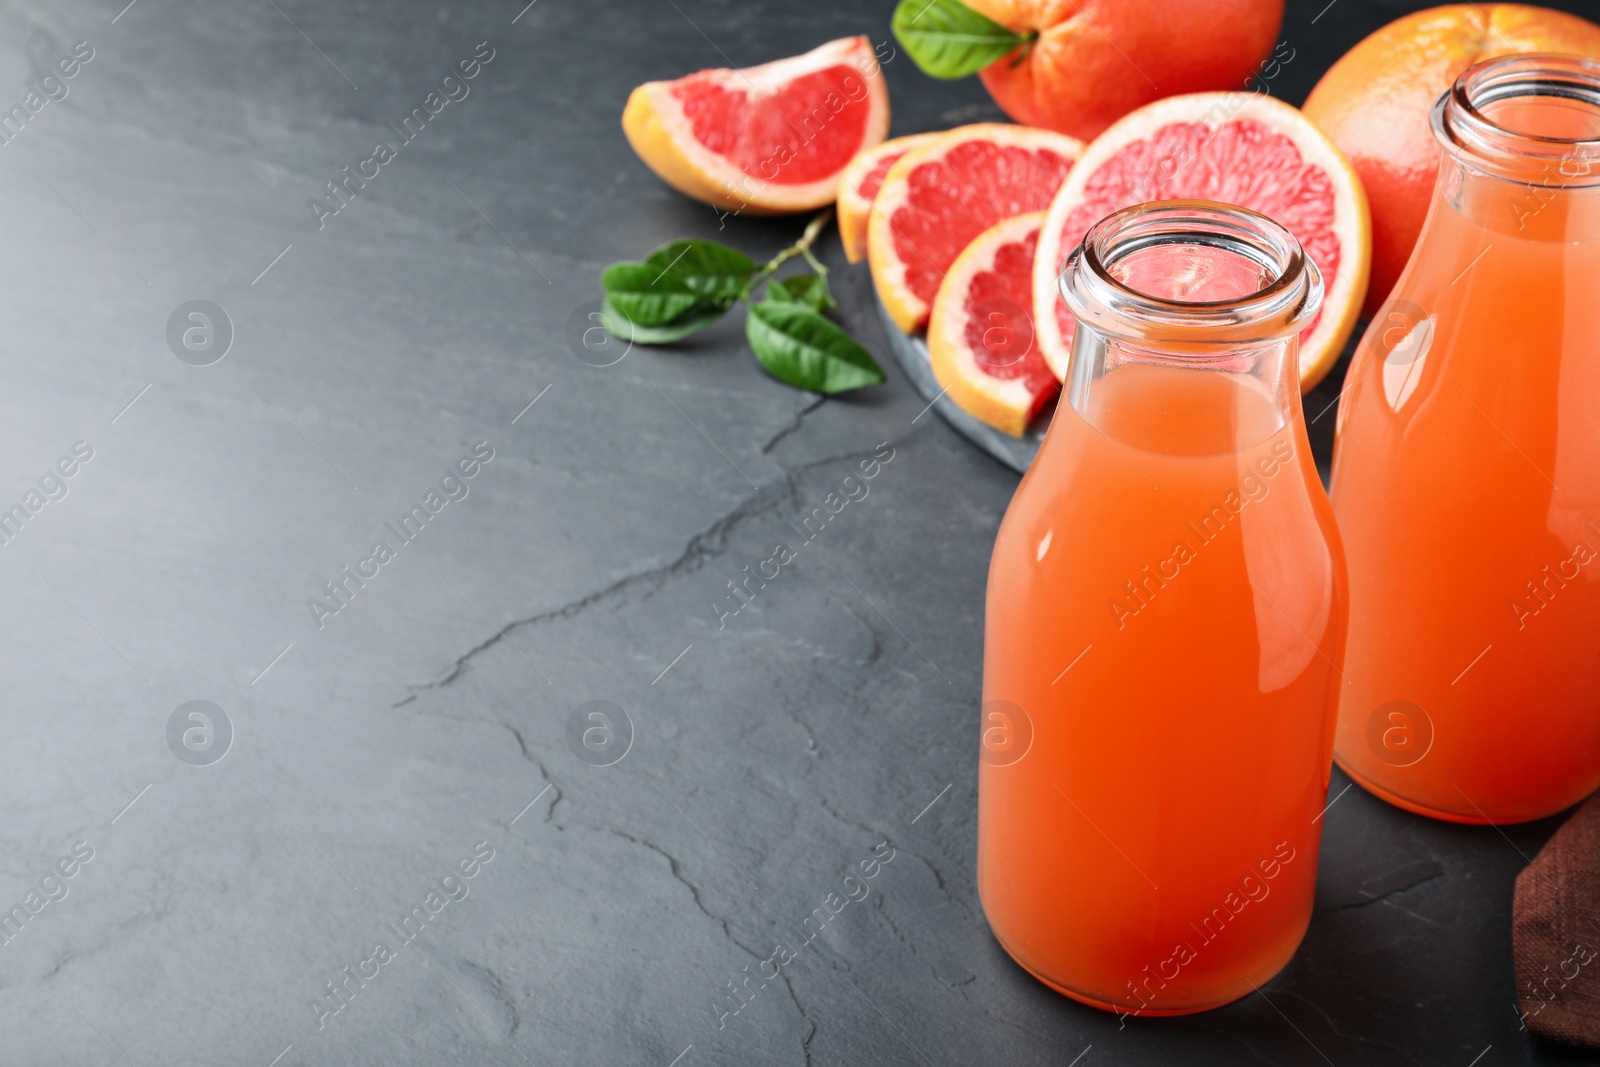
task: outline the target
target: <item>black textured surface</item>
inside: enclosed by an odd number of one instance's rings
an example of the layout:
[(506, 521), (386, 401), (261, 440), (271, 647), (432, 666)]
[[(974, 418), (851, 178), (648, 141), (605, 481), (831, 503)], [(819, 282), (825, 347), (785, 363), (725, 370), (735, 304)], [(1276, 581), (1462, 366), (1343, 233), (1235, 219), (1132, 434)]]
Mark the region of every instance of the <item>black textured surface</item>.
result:
[[(631, 155), (616, 121), (631, 86), (704, 66), (755, 63), (855, 32), (886, 40), (890, 4), (709, 2), (359, 3), (64, 0), (0, 6), (0, 104), (11, 105), (81, 39), (94, 56), (0, 153), (5, 377), (0, 500), (10, 508), (80, 439), (94, 455), (0, 552), (5, 682), (0, 901), (20, 903), (80, 841), (94, 853), (0, 950), (0, 1064), (12, 1065), (751, 1064), (1413, 1064), (1491, 1067), (1586, 1060), (1518, 1033), (1508, 939), (1512, 879), (1555, 824), (1468, 830), (1388, 809), (1334, 774), (1316, 917), (1300, 954), (1261, 994), (1200, 1017), (1119, 1022), (1050, 993), (1011, 964), (987, 933), (974, 889), (974, 806), (983, 592), (990, 542), (1017, 478), (930, 416), (900, 376), (857, 398), (819, 403), (763, 376), (730, 322), (674, 352), (636, 350), (611, 367), (587, 366), (569, 349), (605, 265), (681, 235), (719, 236), (766, 255), (794, 238), (798, 221), (730, 221), (667, 190)], [(1409, 4), (1293, 2), (1283, 35), (1296, 51), (1273, 90), (1297, 103), (1333, 57)], [(321, 230), (307, 205), (487, 41), (493, 60)], [(481, 440), (494, 457), (320, 627), (306, 602), (357, 562)], [(934, 83), (900, 57), (886, 66), (898, 134), (1000, 116), (975, 81)], [(883, 442), (893, 459), (735, 616), (728, 591)], [(715, 1006), (884, 842), (893, 859), (735, 1016)], [(235, 330), (227, 358), (202, 368), (175, 359), (164, 336), (171, 313), (193, 298), (220, 304)], [(206, 767), (179, 762), (165, 734), (175, 708), (196, 698), (220, 705), (236, 733), (225, 759)], [(632, 748), (612, 767), (587, 766), (567, 741), (575, 708), (611, 700), (632, 719)], [(850, 328), (884, 355), (865, 269), (846, 269), (832, 237), (824, 242)], [(327, 986), (357, 972), (381, 940), (391, 951), (336, 1015)], [(390, 926), (417, 906), (421, 933), (404, 942)], [(1332, 383), (1306, 403), (1311, 418), (1337, 393)], [(1333, 413), (1313, 424), (1325, 456)], [(439, 885), (465, 859), (475, 877)]]

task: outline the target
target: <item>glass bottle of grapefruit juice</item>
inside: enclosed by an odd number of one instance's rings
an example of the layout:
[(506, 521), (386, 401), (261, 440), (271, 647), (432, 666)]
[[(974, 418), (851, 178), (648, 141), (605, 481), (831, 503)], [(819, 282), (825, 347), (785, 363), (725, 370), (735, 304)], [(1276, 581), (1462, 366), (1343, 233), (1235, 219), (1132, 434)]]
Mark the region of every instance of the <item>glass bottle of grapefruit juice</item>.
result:
[(1381, 797), (1416, 812), (1462, 822), (1516, 822), (1556, 813), (1600, 786), (1600, 61), (1528, 54), (1488, 62), (1466, 70), (1434, 108), (1432, 125), (1444, 149), (1432, 207), (1410, 263), (1358, 349), (1347, 378), (1335, 453), (1331, 495), (1348, 551), (1351, 580), (1351, 625), (1335, 757), (1358, 782)]
[(1163, 1015), (1205, 1010), (1248, 994), (1283, 967), (1303, 937), (1311, 912), (1346, 614), (1343, 554), (1309, 451), (1299, 400), (1296, 335), (1313, 320), (1322, 297), (1321, 277), (1285, 228), (1246, 209), (1192, 201), (1143, 205), (1113, 214), (1091, 230), (1062, 273), (1062, 289), (1077, 319), (1067, 396), (1005, 516), (994, 549), (988, 585), (979, 797), (978, 872), (981, 899), (993, 933), (1019, 964), (1060, 993), (1123, 1014)]

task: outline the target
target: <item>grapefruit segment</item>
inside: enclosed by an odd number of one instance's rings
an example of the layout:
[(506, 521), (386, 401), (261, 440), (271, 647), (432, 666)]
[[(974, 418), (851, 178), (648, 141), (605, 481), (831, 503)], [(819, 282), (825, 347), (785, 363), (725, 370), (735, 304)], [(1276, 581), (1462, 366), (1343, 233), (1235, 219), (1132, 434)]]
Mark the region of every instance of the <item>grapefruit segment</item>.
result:
[(867, 254), (867, 224), (873, 201), (890, 167), (909, 150), (931, 142), (942, 134), (926, 133), (890, 139), (857, 155), (841, 174), (836, 201), (840, 236), (848, 262), (859, 263)]
[(1033, 323), (1031, 281), (1036, 245), (1046, 213), (1038, 210), (1007, 219), (980, 233), (952, 263), (933, 302), (927, 337), (933, 371), (940, 384), (959, 406), (985, 423), (1020, 438), (1031, 421), (1059, 390), (1058, 380), (1038, 350)]
[(953, 129), (925, 145), (907, 152), (887, 171), (868, 220), (868, 252), (877, 292), (891, 318), (908, 334), (924, 327), (935, 295), (950, 265), (977, 235), (1001, 220), (1046, 207), (1084, 148), (1075, 138), (1045, 130), (999, 124), (976, 124)]
[(836, 40), (804, 54), (749, 68), (704, 70), (676, 80), (644, 83), (631, 93), (622, 118), (623, 131), (637, 154), (663, 180), (690, 197), (733, 212), (767, 215), (813, 210), (833, 201), (841, 170), (862, 150), (876, 145), (885, 138), (890, 120), (887, 93), (871, 43), (865, 36)]
[(1066, 376), (1074, 321), (1056, 286), (1061, 265), (1090, 227), (1112, 211), (1144, 202), (1171, 199), (1211, 200), (1257, 210), (1290, 228), (1322, 273), (1326, 293), (1322, 311), (1300, 336), (1300, 377), (1302, 392), (1311, 389), (1333, 367), (1356, 320), (1367, 285), (1370, 251), (1370, 226), (1366, 199), (1358, 178), (1337, 148), (1297, 109), (1264, 95), (1235, 93), (1198, 93), (1161, 100), (1128, 114), (1096, 139), (1073, 169), (1051, 205), (1039, 239), (1033, 274), (1033, 294), (1040, 351), (1059, 379)]

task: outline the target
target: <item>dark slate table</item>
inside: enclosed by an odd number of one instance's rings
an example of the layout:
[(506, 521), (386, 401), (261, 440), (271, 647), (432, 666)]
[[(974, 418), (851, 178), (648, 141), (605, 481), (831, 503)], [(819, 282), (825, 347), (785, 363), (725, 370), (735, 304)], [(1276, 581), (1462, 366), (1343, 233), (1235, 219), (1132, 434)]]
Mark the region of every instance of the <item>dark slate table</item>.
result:
[[(0, 146), (5, 380), (0, 511), (22, 503), (28, 518), (0, 546), (5, 681), (0, 906), (23, 909), (0, 944), (0, 1064), (32, 1065), (729, 1064), (1516, 1064), (1584, 1061), (1517, 1031), (1508, 923), (1512, 879), (1555, 824), (1476, 830), (1410, 818), (1334, 778), (1316, 917), (1300, 954), (1261, 994), (1205, 1015), (1127, 1025), (1049, 993), (1008, 961), (987, 932), (974, 889), (974, 812), (983, 589), (991, 539), (1017, 479), (950, 432), (899, 377), (858, 397), (821, 403), (766, 378), (729, 322), (673, 352), (636, 350), (607, 367), (577, 357), (603, 265), (681, 235), (721, 236), (765, 256), (795, 237), (798, 221), (719, 220), (661, 185), (629, 152), (616, 122), (632, 85), (710, 65), (759, 62), (850, 33), (886, 39), (890, 4), (741, 5), (692, 0), (467, 4), (38, 0), (0, 10), (0, 106), (15, 105), (64, 58), (78, 60)], [(1283, 31), (1296, 53), (1272, 89), (1298, 102), (1330, 59), (1410, 3), (1296, 1)], [(743, 609), (720, 626), (714, 604), (880, 445), (878, 476)], [(999, 117), (976, 82), (934, 83), (899, 57), (886, 67), (898, 134)], [(827, 238), (848, 325), (884, 355), (865, 270), (848, 268)], [(382, 140), (397, 149), (336, 213), (308, 207)], [(875, 875), (808, 944), (799, 927), (865, 860)], [(781, 941), (795, 952), (772, 981), (741, 985)], [(396, 129), (434, 91), (450, 97), (422, 128)], [(443, 79), (464, 60), (477, 76), (452, 90)]]

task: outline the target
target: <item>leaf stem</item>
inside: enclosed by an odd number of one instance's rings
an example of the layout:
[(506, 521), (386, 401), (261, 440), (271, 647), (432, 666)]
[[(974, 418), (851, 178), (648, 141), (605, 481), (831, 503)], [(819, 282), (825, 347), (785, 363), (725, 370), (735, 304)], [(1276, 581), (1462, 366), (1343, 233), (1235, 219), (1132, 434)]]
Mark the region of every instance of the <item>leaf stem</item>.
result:
[(1030, 55), (1041, 36), (1039, 29), (1030, 29), (1022, 38), (1021, 46), (1017, 51), (1015, 57), (1008, 66), (1014, 68), (1020, 66)]
[(809, 264), (819, 276), (825, 284), (828, 273), (827, 267), (808, 248), (801, 251)]
[(810, 249), (834, 213), (834, 209), (828, 208), (821, 211), (809, 221), (801, 236), (795, 243), (780, 251), (755, 274), (740, 294), (741, 299), (745, 298), (767, 280), (788, 260), (798, 255), (803, 255), (821, 275), (826, 275), (826, 270), (812, 254)]

